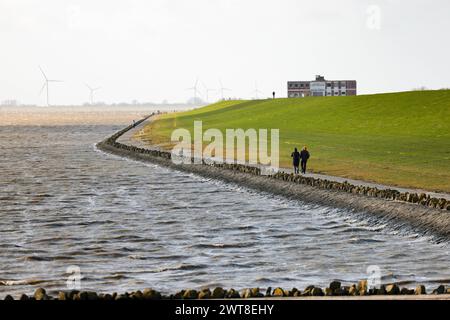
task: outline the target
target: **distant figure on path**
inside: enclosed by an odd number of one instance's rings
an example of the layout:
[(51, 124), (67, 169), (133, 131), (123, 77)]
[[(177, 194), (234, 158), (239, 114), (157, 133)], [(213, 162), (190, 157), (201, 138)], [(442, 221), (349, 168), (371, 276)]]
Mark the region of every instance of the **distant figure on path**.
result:
[(275, 99), (275, 93), (276, 95), (275, 91), (271, 94), (273, 95), (273, 99)]
[(136, 123), (135, 119), (134, 121), (133, 119), (133, 127), (135, 127)]
[(310, 155), (308, 151), (306, 146), (304, 146), (303, 150), (300, 152), (301, 164), (302, 173), (305, 174), (306, 172), (306, 166), (307, 162), (310, 157)]
[(300, 153), (299, 153), (297, 148), (295, 148), (293, 154), (292, 152), (291, 156), (293, 159), (294, 172), (295, 174), (299, 174), (300, 157)]

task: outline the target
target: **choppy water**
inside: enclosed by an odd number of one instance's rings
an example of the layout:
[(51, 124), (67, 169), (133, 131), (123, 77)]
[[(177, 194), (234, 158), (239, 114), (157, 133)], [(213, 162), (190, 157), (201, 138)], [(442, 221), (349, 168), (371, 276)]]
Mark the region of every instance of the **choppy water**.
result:
[(305, 204), (268, 195), (152, 165), (130, 161), (96, 151), (94, 144), (122, 127), (109, 125), (105, 126), (17, 127), (0, 125), (0, 294), (30, 292), (38, 286), (56, 290), (66, 288), (68, 266), (79, 266), (82, 275), (81, 288), (102, 291), (123, 291), (152, 287), (165, 292), (216, 285), (235, 288), (276, 286), (305, 288), (308, 284), (325, 285), (335, 278), (349, 283), (367, 277), (366, 268), (372, 265), (379, 266), (384, 282), (397, 281), (413, 285), (416, 281), (433, 286), (450, 278), (449, 247), (447, 243), (435, 244), (431, 239), (421, 238), (407, 232), (395, 233), (387, 227), (342, 210)]

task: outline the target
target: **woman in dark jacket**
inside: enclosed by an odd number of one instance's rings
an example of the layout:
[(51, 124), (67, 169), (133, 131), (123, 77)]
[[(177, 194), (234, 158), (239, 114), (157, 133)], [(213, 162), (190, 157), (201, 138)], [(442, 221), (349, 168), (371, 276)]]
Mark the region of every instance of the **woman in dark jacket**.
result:
[(294, 151), (291, 155), (291, 156), (293, 159), (294, 173), (297, 174), (299, 173), (300, 155), (296, 147)]

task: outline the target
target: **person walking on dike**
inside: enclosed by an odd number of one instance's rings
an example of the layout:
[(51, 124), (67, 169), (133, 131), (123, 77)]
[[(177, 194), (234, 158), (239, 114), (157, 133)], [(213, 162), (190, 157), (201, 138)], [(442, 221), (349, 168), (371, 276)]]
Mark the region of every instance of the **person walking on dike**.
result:
[(306, 172), (306, 168), (307, 162), (310, 157), (310, 153), (307, 151), (307, 147), (305, 145), (303, 149), (300, 153), (301, 165), (302, 173), (305, 174)]
[(295, 148), (293, 154), (292, 152), (291, 156), (293, 159), (294, 173), (297, 174), (299, 173), (300, 157), (300, 153), (299, 153), (297, 148)]

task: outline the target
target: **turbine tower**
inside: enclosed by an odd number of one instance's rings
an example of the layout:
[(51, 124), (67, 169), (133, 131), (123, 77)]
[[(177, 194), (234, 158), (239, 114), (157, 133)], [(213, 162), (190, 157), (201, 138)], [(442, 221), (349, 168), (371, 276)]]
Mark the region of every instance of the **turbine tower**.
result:
[(95, 91), (99, 90), (101, 87), (92, 88), (92, 87), (87, 84), (85, 84), (88, 89), (89, 89), (90, 93), (90, 104), (93, 105), (94, 103), (94, 95)]
[(231, 89), (227, 88), (224, 87), (222, 82), (219, 78), (219, 86), (220, 84), (219, 91), (220, 91), (222, 100), (224, 100), (224, 91), (231, 91)]
[(204, 88), (206, 95), (206, 102), (209, 103), (209, 92), (217, 91), (215, 90), (217, 89), (208, 88), (202, 80), (202, 85)]
[(45, 87), (46, 89), (47, 102), (47, 106), (50, 106), (49, 93), (49, 83), (52, 82), (64, 82), (61, 80), (52, 80), (48, 79), (42, 68), (39, 65), (39, 68), (45, 80), (43, 85), (41, 89), (39, 94), (42, 94), (42, 90), (43, 91)]
[(259, 95), (258, 94), (262, 93), (258, 88), (257, 81), (255, 81), (255, 88), (253, 92), (255, 96), (253, 97), (257, 100), (259, 99)]
[(195, 103), (197, 101), (197, 97), (199, 92), (198, 89), (198, 84), (199, 80), (197, 76), (195, 83), (193, 87), (185, 89), (188, 90), (192, 90), (194, 93), (194, 99)]

